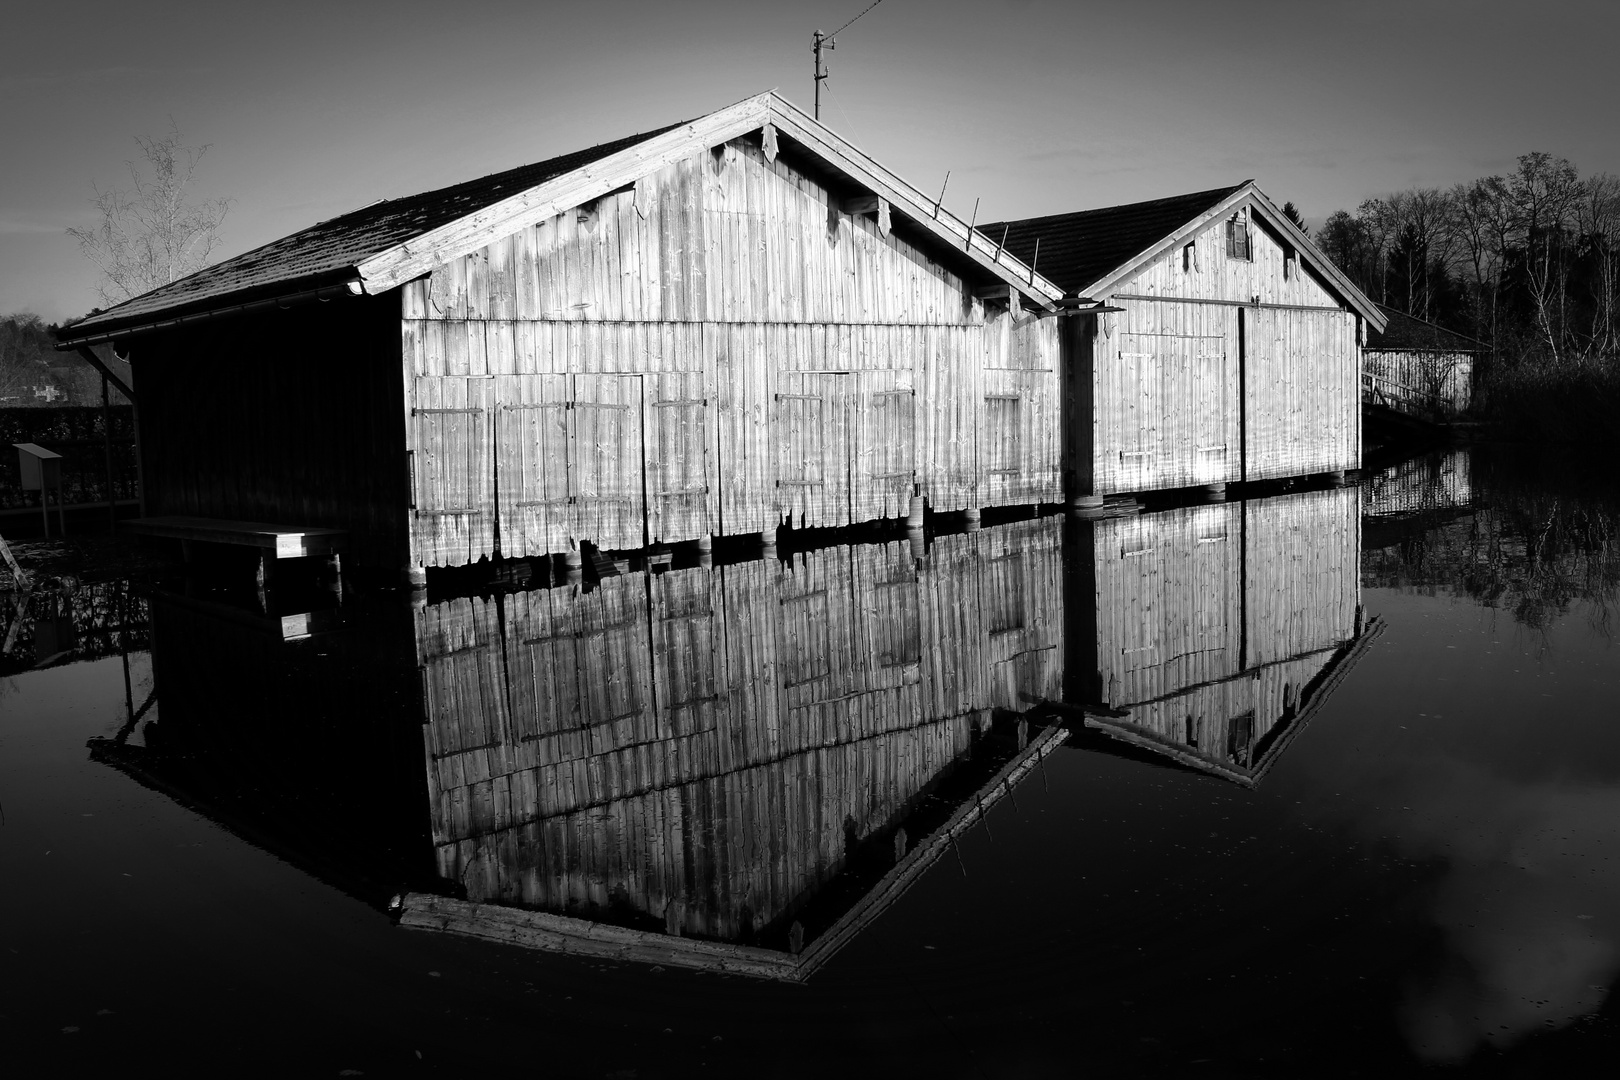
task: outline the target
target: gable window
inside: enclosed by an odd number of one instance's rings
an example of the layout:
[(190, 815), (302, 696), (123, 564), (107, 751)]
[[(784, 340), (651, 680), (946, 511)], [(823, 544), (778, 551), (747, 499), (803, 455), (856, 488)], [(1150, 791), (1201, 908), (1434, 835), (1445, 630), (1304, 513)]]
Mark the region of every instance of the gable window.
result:
[(1226, 253), (1229, 258), (1247, 260), (1252, 259), (1247, 224), (1241, 217), (1235, 216), (1226, 222)]
[(1195, 242), (1189, 242), (1182, 248), (1182, 268), (1184, 272), (1195, 272), (1198, 268)]

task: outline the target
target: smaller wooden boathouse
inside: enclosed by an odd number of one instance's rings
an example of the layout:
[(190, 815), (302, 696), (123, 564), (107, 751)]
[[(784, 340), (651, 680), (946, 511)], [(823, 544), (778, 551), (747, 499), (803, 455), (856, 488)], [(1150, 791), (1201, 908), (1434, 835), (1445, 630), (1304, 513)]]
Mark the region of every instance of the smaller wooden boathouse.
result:
[(1427, 419), (1451, 421), (1467, 410), (1471, 403), (1476, 360), (1490, 351), (1485, 343), (1379, 304), (1388, 321), (1383, 329), (1370, 331), (1363, 354), (1362, 398), (1365, 405)]
[(146, 514), (343, 529), (354, 561), (411, 572), (498, 556), (577, 555), (582, 543), (613, 550), (775, 531), (779, 525), (829, 528), (938, 511), (1060, 501), (1057, 349), (1061, 289), (773, 92), (693, 120), (410, 198), (388, 200), (317, 225), (81, 321), (63, 335), (64, 349), (110, 341), (134, 362)]
[(1071, 502), (1096, 502), (1106, 495), (1347, 471), (1360, 467), (1359, 354), (1366, 330), (1383, 328), (1385, 317), (1250, 180), (1231, 187), (1114, 207), (980, 226), (985, 237), (1034, 267), (1064, 289), (1063, 307), (1084, 317), (1067, 319), (1062, 343), (1064, 487)]

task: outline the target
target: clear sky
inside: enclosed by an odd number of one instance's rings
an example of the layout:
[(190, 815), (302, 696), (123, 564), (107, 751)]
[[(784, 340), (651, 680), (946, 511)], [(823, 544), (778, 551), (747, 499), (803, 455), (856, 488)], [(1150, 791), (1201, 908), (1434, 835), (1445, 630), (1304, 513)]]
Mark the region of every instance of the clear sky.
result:
[[(946, 206), (982, 221), (1102, 206), (1256, 179), (1277, 201), (1294, 200), (1311, 222), (1372, 195), (1416, 184), (1442, 186), (1511, 168), (1517, 154), (1540, 149), (1571, 158), (1584, 174), (1620, 171), (1620, 85), (1615, 76), (1620, 10), (1617, 0), (1464, 0), (988, 2), (886, 0), (838, 38), (822, 120), (925, 191), (951, 173)], [(137, 134), (163, 134), (172, 119), (190, 140), (212, 144), (199, 173), (200, 194), (234, 199), (219, 257), (227, 257), (379, 198), (406, 195), (705, 113), (772, 86), (809, 109), (812, 30), (835, 30), (869, 0), (618, 0), (612, 3), (301, 3), (53, 3), (23, 4), (6, 16), (0, 68), (0, 314), (29, 309), (55, 321), (92, 307), (94, 272), (63, 229), (94, 224), (92, 183), (120, 184)]]

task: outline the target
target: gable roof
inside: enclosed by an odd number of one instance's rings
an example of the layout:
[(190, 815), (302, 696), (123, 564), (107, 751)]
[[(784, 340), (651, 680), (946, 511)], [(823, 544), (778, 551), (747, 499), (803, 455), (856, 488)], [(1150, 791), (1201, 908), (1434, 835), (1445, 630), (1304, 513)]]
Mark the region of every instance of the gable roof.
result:
[(1459, 352), (1480, 353), (1489, 351), (1489, 347), (1483, 342), (1419, 319), (1386, 305), (1378, 304), (1389, 320), (1383, 330), (1374, 330), (1368, 334), (1365, 348), (1370, 351), (1388, 350), (1395, 351)]
[(1186, 242), (1218, 220), (1247, 205), (1264, 219), (1334, 293), (1375, 328), (1383, 328), (1385, 316), (1259, 189), (1253, 179), (1228, 187), (1107, 208), (978, 226), (990, 241), (999, 243), (1005, 234), (1007, 251), (1022, 261), (1034, 261), (1042, 274), (1062, 286), (1069, 296), (1099, 299), (1169, 249)]
[(1005, 249), (1026, 263), (1035, 257), (1037, 240), (1040, 244), (1038, 269), (1045, 265), (1044, 275), (1069, 292), (1079, 295), (1087, 285), (1154, 245), (1188, 221), (1208, 211), (1242, 186), (1236, 186), (1112, 207), (978, 226), (993, 241), (1001, 243), (1005, 235)]
[(320, 223), (97, 313), (63, 330), (59, 347), (69, 348), (296, 294), (382, 293), (498, 239), (632, 183), (700, 147), (715, 146), (751, 132), (771, 129), (766, 141), (773, 149), (778, 132), (850, 182), (891, 203), (892, 214), (955, 253), (1044, 306), (1062, 296), (1062, 289), (1010, 256), (1000, 255), (956, 217), (771, 90), (702, 117), (407, 198), (383, 201)]

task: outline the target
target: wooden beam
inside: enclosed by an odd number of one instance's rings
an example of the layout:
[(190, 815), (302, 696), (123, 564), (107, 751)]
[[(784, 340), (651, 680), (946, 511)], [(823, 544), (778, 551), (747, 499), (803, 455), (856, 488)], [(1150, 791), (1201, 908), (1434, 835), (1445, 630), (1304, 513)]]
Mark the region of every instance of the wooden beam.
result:
[(79, 345), (76, 349), (79, 355), (96, 369), (132, 403), (136, 400), (135, 392), (87, 345)]
[(714, 146), (770, 123), (772, 94), (768, 92), (747, 99), (526, 190), (390, 248), (362, 262), (357, 269), (368, 294), (384, 292), (521, 229), (529, 227), (624, 186), (683, 157), (699, 146)]
[(1064, 293), (1051, 282), (1034, 274), (1030, 268), (1003, 253), (998, 262), (995, 242), (971, 229), (966, 222), (939, 208), (934, 198), (919, 191), (786, 101), (772, 97), (771, 116), (778, 129), (865, 188), (882, 197), (923, 228), (960, 248), (972, 262), (997, 278), (1015, 286), (1037, 304), (1047, 308)]

